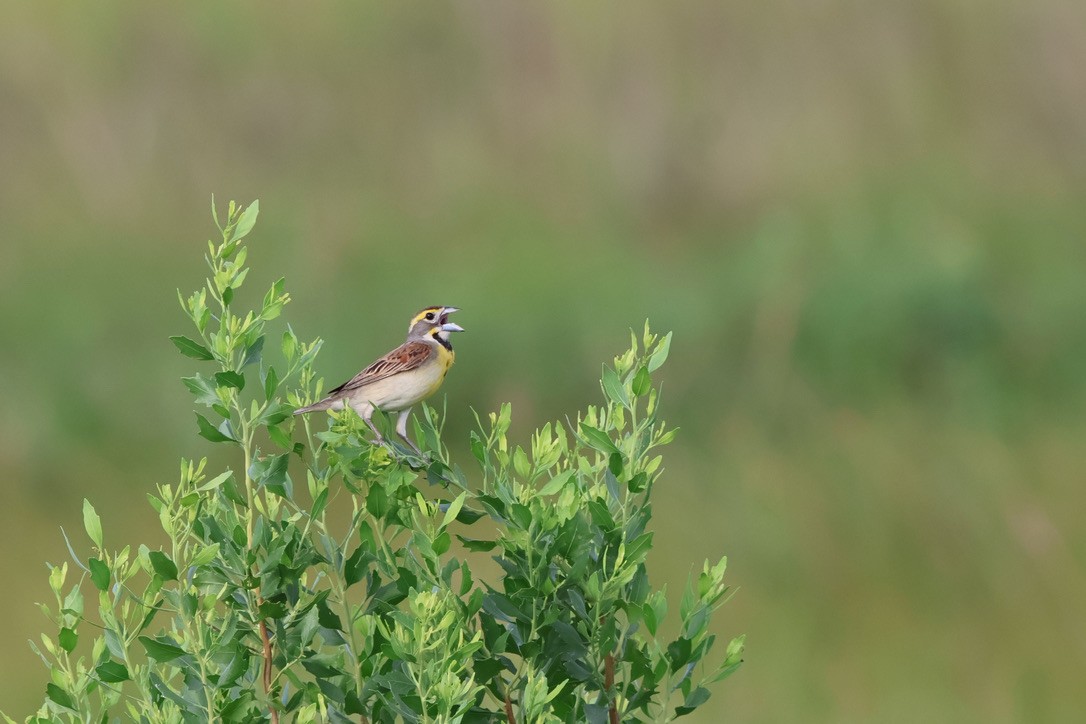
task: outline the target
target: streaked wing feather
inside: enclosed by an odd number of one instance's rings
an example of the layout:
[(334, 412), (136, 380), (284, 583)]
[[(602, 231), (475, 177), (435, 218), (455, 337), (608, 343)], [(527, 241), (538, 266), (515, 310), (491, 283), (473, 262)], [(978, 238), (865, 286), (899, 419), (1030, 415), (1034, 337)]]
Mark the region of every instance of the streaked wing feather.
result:
[(341, 397), (354, 390), (399, 373), (406, 372), (417, 368), (427, 361), (435, 352), (432, 346), (423, 342), (407, 342), (388, 353), (371, 364), (345, 383), (333, 389), (328, 393), (328, 397)]

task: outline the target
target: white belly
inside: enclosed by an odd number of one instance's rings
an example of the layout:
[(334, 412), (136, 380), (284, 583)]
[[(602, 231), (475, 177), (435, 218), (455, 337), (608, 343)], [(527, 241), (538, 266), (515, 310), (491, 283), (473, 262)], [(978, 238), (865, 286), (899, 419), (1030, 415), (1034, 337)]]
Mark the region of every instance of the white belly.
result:
[(410, 407), (433, 394), (440, 386), (447, 368), (441, 364), (425, 364), (419, 368), (407, 372), (403, 372), (365, 386), (353, 392), (350, 396), (350, 405), (361, 417), (367, 417), (375, 407), (391, 412), (401, 411)]

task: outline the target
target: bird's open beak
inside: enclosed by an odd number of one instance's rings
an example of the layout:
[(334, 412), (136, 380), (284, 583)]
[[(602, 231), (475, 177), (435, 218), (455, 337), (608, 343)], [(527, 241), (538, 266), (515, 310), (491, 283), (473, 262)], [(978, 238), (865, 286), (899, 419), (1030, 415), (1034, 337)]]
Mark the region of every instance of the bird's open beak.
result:
[(459, 308), (453, 307), (444, 307), (440, 316), (441, 326), (441, 330), (447, 332), (462, 332), (465, 330), (457, 324), (448, 322), (447, 318), (449, 314), (459, 311)]

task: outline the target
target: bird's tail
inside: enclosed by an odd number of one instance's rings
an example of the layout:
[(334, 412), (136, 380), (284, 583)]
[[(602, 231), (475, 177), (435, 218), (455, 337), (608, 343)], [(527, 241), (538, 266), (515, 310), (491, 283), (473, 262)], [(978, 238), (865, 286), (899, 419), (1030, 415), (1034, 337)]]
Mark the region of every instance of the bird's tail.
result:
[(293, 413), (295, 415), (303, 414), (316, 411), (328, 410), (332, 402), (329, 399), (325, 399), (307, 406), (296, 409)]

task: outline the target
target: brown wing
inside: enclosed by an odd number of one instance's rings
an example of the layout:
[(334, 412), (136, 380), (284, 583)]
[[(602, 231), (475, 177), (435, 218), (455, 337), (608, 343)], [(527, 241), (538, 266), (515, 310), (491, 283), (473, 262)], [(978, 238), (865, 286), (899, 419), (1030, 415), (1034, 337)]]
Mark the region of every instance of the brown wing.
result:
[(423, 342), (414, 341), (406, 343), (388, 353), (374, 362), (345, 383), (333, 389), (328, 393), (328, 397), (335, 397), (342, 396), (356, 389), (399, 373), (416, 369), (429, 359), (435, 352), (434, 347)]

